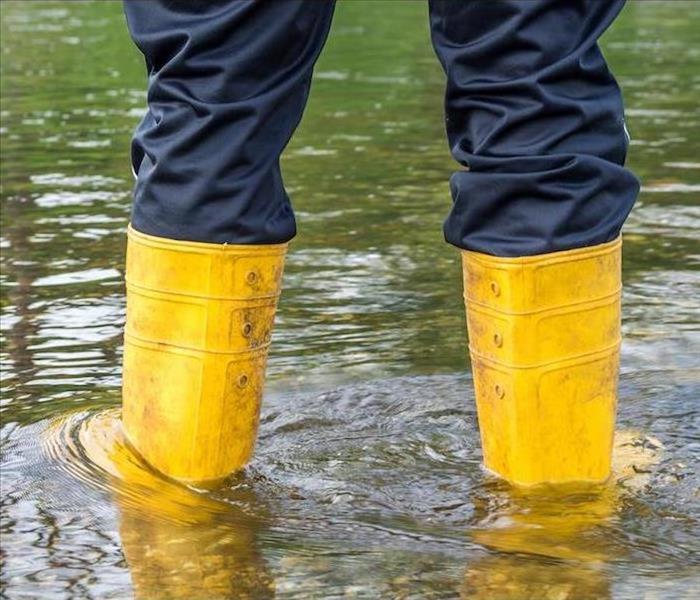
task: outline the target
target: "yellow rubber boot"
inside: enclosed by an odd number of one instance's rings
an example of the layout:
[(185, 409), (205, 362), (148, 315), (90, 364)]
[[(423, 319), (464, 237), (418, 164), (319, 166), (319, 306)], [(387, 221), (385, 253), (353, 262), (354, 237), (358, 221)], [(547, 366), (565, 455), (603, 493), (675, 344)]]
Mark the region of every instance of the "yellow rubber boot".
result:
[(126, 277), (127, 301), (123, 379), (123, 418), (125, 434), (132, 445), (150, 465), (171, 478), (186, 482), (201, 482), (220, 479), (243, 467), (250, 458), (255, 443), (268, 347), (280, 288), (286, 245), (226, 245), (179, 241), (145, 235), (130, 228), (128, 234)]
[(467, 251), (462, 251), (465, 299), (472, 365), (485, 467), (512, 483), (522, 485), (568, 482), (602, 482), (610, 476), (615, 418), (620, 337), (621, 239), (591, 247), (536, 256), (503, 258)]

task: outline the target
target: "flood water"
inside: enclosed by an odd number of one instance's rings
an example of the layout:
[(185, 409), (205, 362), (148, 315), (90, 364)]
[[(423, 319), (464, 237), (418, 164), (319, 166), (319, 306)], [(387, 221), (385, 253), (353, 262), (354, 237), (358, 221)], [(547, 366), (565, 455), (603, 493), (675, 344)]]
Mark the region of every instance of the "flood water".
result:
[(538, 598), (695, 598), (700, 587), (700, 319), (700, 108), (700, 5), (694, 2), (631, 2), (604, 40), (605, 52), (624, 90), (631, 136), (630, 164), (643, 181), (641, 197), (625, 228), (622, 369), (615, 481), (601, 488), (517, 492), (482, 471), (467, 353), (458, 252), (442, 241), (441, 222), (449, 207), (448, 175), (454, 170), (442, 129), (442, 75), (429, 43), (425, 3), (416, 1), (340, 2), (328, 45), (317, 67), (309, 110), (282, 163), (301, 231), (291, 247), (270, 359), (257, 453), (249, 469), (214, 491), (183, 488), (156, 477), (121, 445), (118, 416), (124, 302), (123, 265), (130, 196), (129, 138), (146, 105), (144, 63), (128, 39), (119, 2), (2, 2), (2, 406), (1, 596), (9, 598)]

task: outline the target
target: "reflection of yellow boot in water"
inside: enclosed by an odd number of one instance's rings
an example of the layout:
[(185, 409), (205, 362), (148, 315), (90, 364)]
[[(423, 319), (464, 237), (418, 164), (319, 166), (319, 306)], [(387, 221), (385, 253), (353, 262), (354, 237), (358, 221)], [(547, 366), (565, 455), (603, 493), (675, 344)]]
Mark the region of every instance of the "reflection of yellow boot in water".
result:
[(616, 434), (612, 478), (603, 485), (571, 484), (530, 488), (511, 488), (502, 490), (502, 501), (476, 506), (475, 510), (481, 522), (472, 532), (474, 541), (490, 550), (490, 554), (469, 564), (466, 569), (460, 592), (464, 599), (495, 598), (519, 600), (553, 598), (560, 600), (602, 599), (611, 597), (611, 584), (603, 567), (614, 556), (619, 558), (620, 548), (615, 546), (615, 537), (608, 533), (614, 526), (616, 514), (625, 496), (633, 494), (647, 483), (650, 467), (661, 460), (660, 448), (651, 448), (644, 443), (644, 435), (628, 430)]
[(136, 599), (151, 599), (270, 598), (274, 597), (274, 582), (267, 571), (264, 559), (257, 547), (256, 530), (261, 523), (230, 503), (220, 502), (160, 477), (143, 464), (132, 452), (126, 443), (116, 411), (107, 411), (90, 420), (80, 433), (81, 446), (90, 460), (115, 478), (110, 488), (120, 513), (120, 534), (123, 551), (129, 566)]
[(226, 245), (177, 241), (144, 235), (130, 228), (127, 253), (127, 318), (125, 338), (123, 388), (123, 415), (125, 431), (130, 442), (149, 464), (172, 478), (193, 482), (219, 479), (244, 466), (251, 456), (255, 442), (267, 353), (280, 286), (286, 245)]
[(602, 482), (609, 477), (615, 417), (620, 335), (620, 273), (621, 243), (619, 239), (608, 244), (537, 256), (502, 258), (466, 251), (462, 253), (470, 348), (485, 466), (512, 483), (524, 485), (581, 481)]
[(143, 513), (131, 510), (121, 510), (120, 534), (123, 551), (129, 566), (136, 599), (145, 600), (159, 598), (166, 600), (206, 600), (220, 598), (237, 598), (266, 599), (275, 597), (274, 582), (267, 571), (265, 561), (256, 544), (253, 531), (246, 525), (226, 526), (213, 524), (176, 525), (149, 517)]
[(477, 565), (467, 568), (459, 592), (462, 600), (603, 600), (611, 598), (611, 583), (604, 573), (590, 567), (551, 561), (544, 561), (537, 558), (512, 555), (496, 555), (484, 559)]

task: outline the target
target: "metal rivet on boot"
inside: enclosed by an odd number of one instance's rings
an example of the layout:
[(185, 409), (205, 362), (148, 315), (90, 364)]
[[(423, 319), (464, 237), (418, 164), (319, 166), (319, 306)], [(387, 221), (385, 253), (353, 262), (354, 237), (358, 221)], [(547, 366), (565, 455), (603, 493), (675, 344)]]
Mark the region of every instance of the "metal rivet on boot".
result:
[(493, 337), (493, 341), (495, 345), (495, 346), (500, 348), (503, 344), (503, 338), (500, 333), (495, 333)]
[(492, 290), (493, 295), (497, 297), (500, 296), (500, 288), (499, 284), (495, 281), (491, 281), (490, 286), (491, 292)]
[(242, 328), (242, 332), (243, 336), (247, 338), (248, 337), (250, 336), (253, 330), (253, 325), (249, 322), (245, 322)]
[(243, 374), (239, 377), (238, 382), (238, 386), (242, 388), (246, 386), (248, 382), (248, 376), (244, 374)]
[(248, 284), (252, 285), (256, 283), (258, 279), (258, 274), (254, 271), (249, 271), (246, 276), (246, 280)]
[(501, 399), (505, 396), (505, 391), (501, 385), (497, 384), (496, 384), (494, 388), (495, 393), (498, 398)]

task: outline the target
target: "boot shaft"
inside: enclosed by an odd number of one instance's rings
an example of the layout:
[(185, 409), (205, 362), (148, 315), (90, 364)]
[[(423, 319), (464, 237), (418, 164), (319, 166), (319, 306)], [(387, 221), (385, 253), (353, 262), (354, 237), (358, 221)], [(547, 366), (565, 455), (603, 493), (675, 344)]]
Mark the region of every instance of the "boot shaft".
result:
[(486, 467), (511, 482), (523, 485), (577, 481), (604, 481), (609, 476), (615, 419), (620, 338), (621, 244), (620, 239), (599, 246), (543, 255), (518, 258), (502, 258), (466, 251), (462, 253), (467, 321), (479, 421)]

